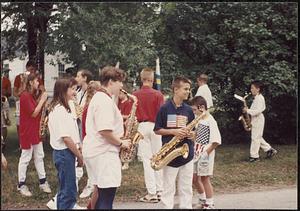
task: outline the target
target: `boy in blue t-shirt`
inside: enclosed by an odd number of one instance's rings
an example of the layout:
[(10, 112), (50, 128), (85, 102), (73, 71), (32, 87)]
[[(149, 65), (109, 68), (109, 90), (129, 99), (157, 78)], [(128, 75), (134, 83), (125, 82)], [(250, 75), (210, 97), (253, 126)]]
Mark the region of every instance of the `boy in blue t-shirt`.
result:
[(167, 143), (175, 136), (183, 139), (178, 146), (179, 147), (186, 143), (188, 144), (189, 150), (189, 154), (187, 158), (180, 156), (171, 161), (169, 164), (162, 169), (163, 173), (163, 190), (161, 200), (163, 208), (170, 209), (174, 208), (174, 197), (176, 190), (176, 178), (178, 175), (178, 184), (179, 208), (192, 209), (192, 199), (193, 193), (192, 189), (193, 167), (194, 144), (191, 138), (193, 137), (194, 133), (187, 130), (186, 126), (194, 119), (194, 114), (190, 106), (184, 103), (183, 101), (188, 99), (191, 84), (190, 80), (181, 76), (177, 76), (172, 83), (173, 97), (164, 104), (161, 107), (157, 115), (154, 129), (155, 133), (162, 136), (162, 143), (163, 145)]

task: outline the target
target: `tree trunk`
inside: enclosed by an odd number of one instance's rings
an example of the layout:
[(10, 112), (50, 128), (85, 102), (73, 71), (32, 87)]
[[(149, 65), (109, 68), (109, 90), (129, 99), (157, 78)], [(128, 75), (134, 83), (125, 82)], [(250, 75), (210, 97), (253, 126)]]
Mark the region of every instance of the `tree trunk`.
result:
[(36, 20), (34, 16), (31, 16), (27, 18), (27, 40), (28, 50), (29, 60), (36, 61), (37, 43), (37, 37), (36, 24)]

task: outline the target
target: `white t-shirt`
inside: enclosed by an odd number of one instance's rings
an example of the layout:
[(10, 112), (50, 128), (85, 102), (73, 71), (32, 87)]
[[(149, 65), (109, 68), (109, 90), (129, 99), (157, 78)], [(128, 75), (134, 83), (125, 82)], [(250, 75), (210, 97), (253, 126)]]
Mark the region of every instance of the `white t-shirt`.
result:
[[(199, 139), (199, 135), (201, 135), (201, 140), (207, 143), (201, 143), (205, 145), (207, 144), (216, 143), (222, 144), (221, 143), (221, 137), (219, 129), (216, 121), (212, 115), (208, 114), (207, 118), (203, 119), (200, 120), (198, 125), (196, 129), (196, 143)], [(199, 132), (201, 129), (201, 133), (199, 134)]]
[(247, 110), (247, 114), (248, 113), (251, 115), (252, 119), (258, 118), (264, 115), (263, 114), (262, 112), (266, 109), (265, 102), (265, 100), (262, 94), (259, 94), (255, 96), (250, 108), (250, 109)]
[(67, 112), (67, 110), (61, 105), (56, 105), (54, 109), (49, 114), (48, 126), (50, 134), (50, 144), (53, 149), (60, 150), (66, 149), (67, 147), (64, 142), (62, 137), (69, 137), (73, 140), (75, 144), (79, 144), (80, 142), (79, 132), (76, 120), (72, 115), (71, 113)]
[(97, 92), (90, 101), (87, 114), (86, 123), (86, 135), (83, 141), (83, 147), (82, 151), (85, 158), (90, 158), (97, 155), (104, 153), (108, 151), (115, 152), (119, 153), (119, 147), (113, 144), (106, 140), (100, 135), (99, 131), (106, 130), (111, 130), (115, 136), (120, 137), (124, 134), (123, 123), (123, 119), (121, 114), (116, 104), (111, 97), (106, 94), (102, 92)]
[(206, 100), (207, 104), (207, 108), (213, 107), (212, 95), (210, 90), (207, 84), (206, 84), (199, 86), (199, 87), (195, 96), (201, 96)]

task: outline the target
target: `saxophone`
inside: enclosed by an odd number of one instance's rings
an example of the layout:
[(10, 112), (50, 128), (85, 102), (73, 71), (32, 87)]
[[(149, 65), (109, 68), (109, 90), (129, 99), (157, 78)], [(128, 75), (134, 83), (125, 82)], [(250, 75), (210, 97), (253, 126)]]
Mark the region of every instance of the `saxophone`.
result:
[(121, 147), (120, 151), (119, 155), (122, 162), (131, 162), (135, 157), (137, 149), (138, 142), (145, 137), (137, 130), (138, 128), (138, 122), (135, 115), (137, 107), (137, 101), (136, 97), (126, 92), (125, 90), (121, 89), (121, 91), (127, 95), (127, 96), (133, 100), (133, 104), (127, 121), (126, 130), (124, 137), (121, 139), (129, 139), (131, 140), (131, 144), (129, 148), (130, 149), (122, 148)]
[(48, 100), (47, 99), (43, 107), (41, 117), (39, 130), (39, 134), (40, 138), (45, 138), (47, 133), (48, 120), (49, 108), (49, 104), (50, 104)]
[[(240, 116), (238, 120), (241, 121), (243, 126), (246, 131), (251, 131), (251, 126), (252, 128), (251, 121), (251, 117), (247, 112), (243, 112), (241, 116)], [(243, 103), (244, 108), (248, 108), (246, 102), (246, 98), (250, 95), (248, 94), (247, 94), (243, 97), (237, 96), (239, 95), (234, 94), (234, 97), (237, 99), (241, 100)]]
[[(164, 144), (158, 153), (154, 154), (152, 158), (151, 159), (151, 166), (154, 170), (158, 171), (169, 163), (174, 159), (178, 157), (179, 156), (183, 156), (183, 158), (187, 158), (189, 153), (189, 148), (187, 143), (183, 144), (181, 147), (177, 147), (179, 143), (183, 140), (176, 136), (174, 136), (168, 143)], [(206, 114), (206, 112), (203, 112), (202, 114), (197, 117), (191, 122), (186, 126), (186, 127), (190, 133), (192, 130), (198, 123)]]

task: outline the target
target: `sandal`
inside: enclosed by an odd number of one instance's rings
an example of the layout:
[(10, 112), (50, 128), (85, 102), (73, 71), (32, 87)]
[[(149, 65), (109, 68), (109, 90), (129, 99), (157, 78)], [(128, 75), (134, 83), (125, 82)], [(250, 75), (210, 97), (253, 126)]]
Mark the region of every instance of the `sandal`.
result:
[(138, 200), (141, 202), (152, 203), (157, 203), (160, 201), (158, 200), (156, 195), (152, 195), (148, 194)]

